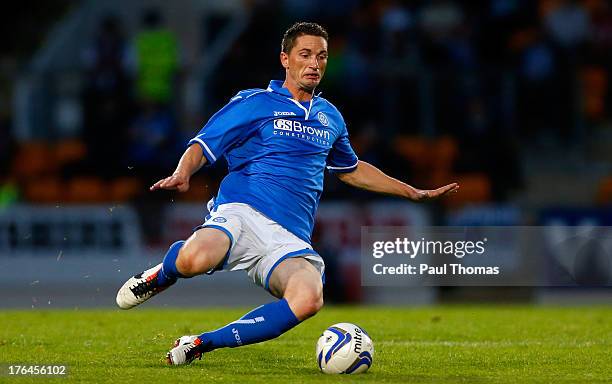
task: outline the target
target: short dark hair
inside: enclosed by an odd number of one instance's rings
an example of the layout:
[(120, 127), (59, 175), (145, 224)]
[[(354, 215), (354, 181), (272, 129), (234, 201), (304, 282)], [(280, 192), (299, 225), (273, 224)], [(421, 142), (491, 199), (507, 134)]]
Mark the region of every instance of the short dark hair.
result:
[(289, 53), (295, 44), (295, 40), (299, 37), (305, 35), (318, 36), (322, 37), (328, 42), (328, 32), (320, 25), (316, 23), (306, 22), (297, 22), (290, 27), (284, 34), (281, 45), (282, 52)]

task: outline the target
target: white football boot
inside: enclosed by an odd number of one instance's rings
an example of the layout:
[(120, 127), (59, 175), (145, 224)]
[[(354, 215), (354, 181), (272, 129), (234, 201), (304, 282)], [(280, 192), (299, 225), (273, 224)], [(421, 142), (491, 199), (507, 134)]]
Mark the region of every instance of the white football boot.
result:
[(117, 293), (116, 300), (117, 305), (122, 309), (129, 309), (141, 304), (173, 284), (176, 280), (168, 285), (163, 286), (159, 286), (157, 277), (161, 270), (162, 264), (160, 263), (154, 267), (136, 275), (127, 280)]
[(196, 334), (191, 336), (182, 336), (175, 341), (174, 346), (166, 355), (166, 360), (169, 365), (179, 365), (190, 364), (193, 360), (202, 358), (202, 353), (199, 348), (201, 341)]

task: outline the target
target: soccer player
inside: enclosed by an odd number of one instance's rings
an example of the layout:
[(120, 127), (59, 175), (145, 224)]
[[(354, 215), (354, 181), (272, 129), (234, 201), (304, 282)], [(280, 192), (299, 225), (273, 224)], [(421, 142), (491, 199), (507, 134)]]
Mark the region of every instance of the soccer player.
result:
[(290, 27), (283, 36), (280, 61), (286, 72), (285, 81), (271, 81), (267, 89), (252, 89), (241, 91), (216, 113), (191, 141), (172, 175), (157, 182), (149, 189), (188, 190), (190, 177), (204, 165), (213, 163), (223, 155), (228, 162), (228, 173), (221, 183), (217, 196), (208, 204), (210, 213), (205, 220), (186, 241), (178, 241), (171, 245), (162, 263), (131, 278), (120, 288), (116, 300), (119, 308), (128, 309), (140, 304), (174, 284), (177, 280), (220, 270), (245, 270), (250, 278), (279, 299), (254, 309), (239, 319), (219, 329), (197, 335), (180, 337), (167, 355), (167, 363), (175, 365), (186, 364), (217, 348), (242, 346), (275, 338), (317, 313), (323, 305), (322, 286), (324, 262), (310, 244), (316, 210), (322, 193), (325, 168), (350, 185), (367, 190), (401, 197), (414, 201), (422, 201), (438, 197), (457, 190), (459, 185), (453, 183), (434, 190), (420, 190), (388, 176), (373, 166), (358, 159), (350, 145), (346, 126), (341, 114), (329, 101), (314, 93), (325, 72), (328, 55), (328, 34), (319, 24), (300, 22)]

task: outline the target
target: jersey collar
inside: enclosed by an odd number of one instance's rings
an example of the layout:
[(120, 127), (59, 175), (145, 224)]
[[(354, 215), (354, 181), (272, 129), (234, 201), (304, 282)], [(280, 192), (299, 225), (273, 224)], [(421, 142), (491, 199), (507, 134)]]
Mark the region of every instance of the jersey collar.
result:
[(308, 108), (304, 107), (301, 103), (295, 100), (287, 88), (283, 87), (283, 81), (277, 80), (272, 80), (268, 86), (267, 91), (276, 93), (281, 95), (287, 98), (297, 106), (304, 111), (305, 115), (305, 119), (308, 120), (310, 115), (314, 99), (321, 93), (313, 95), (309, 103)]
[(283, 86), (284, 81), (278, 80), (271, 80), (269, 84), (267, 91), (276, 93), (291, 98), (292, 96), (288, 89), (284, 87)]

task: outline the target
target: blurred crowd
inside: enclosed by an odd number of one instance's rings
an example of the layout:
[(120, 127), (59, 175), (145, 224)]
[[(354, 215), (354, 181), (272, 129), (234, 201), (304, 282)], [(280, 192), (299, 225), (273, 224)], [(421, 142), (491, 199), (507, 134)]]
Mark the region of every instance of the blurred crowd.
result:
[[(522, 191), (523, 179), (520, 164), (521, 149), (551, 138), (561, 149), (573, 146), (585, 133), (609, 124), (612, 110), (608, 89), (612, 63), (612, 8), (606, 0), (484, 0), (462, 1), (440, 0), (404, 1), (392, 0), (284, 1), (247, 1), (252, 13), (247, 27), (228, 52), (205, 91), (208, 103), (201, 106), (203, 122), (242, 88), (266, 87), (269, 80), (285, 77), (277, 60), (283, 31), (296, 20), (318, 21), (330, 31), (328, 70), (319, 90), (344, 113), (353, 145), (361, 159), (372, 162), (393, 175), (423, 188), (453, 181), (462, 183), (462, 195), (447, 204), (459, 205), (472, 202), (507, 201)], [(12, 135), (10, 102), (4, 96), (0, 113), (0, 204), (18, 200), (48, 203), (59, 202), (140, 201), (151, 196), (143, 191), (157, 178), (171, 173), (189, 137), (201, 127), (184, 127), (179, 96), (185, 69), (180, 38), (165, 25), (163, 11), (148, 8), (141, 16), (139, 31), (127, 37), (120, 18), (110, 15), (103, 17), (78, 66), (84, 79), (80, 94), (83, 113), (83, 125), (78, 136), (56, 143), (17, 143)], [(200, 202), (213, 192), (224, 171), (222, 165), (195, 178), (193, 191), (181, 198)], [(331, 178), (325, 195), (330, 198), (362, 198), (368, 195), (346, 188)]]

